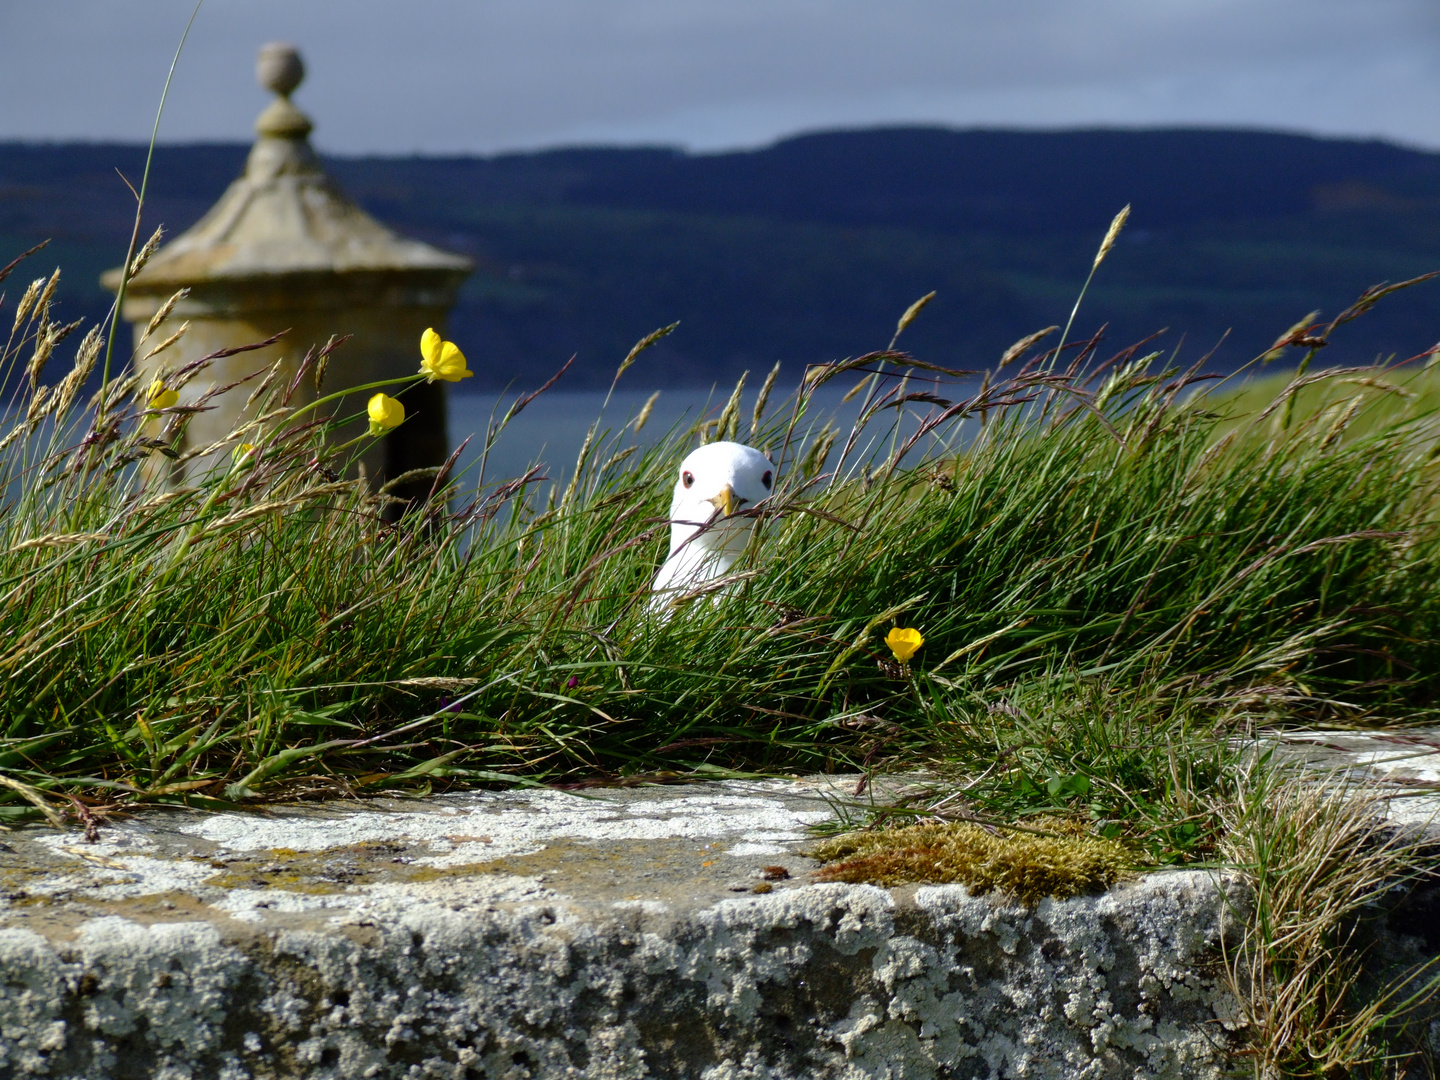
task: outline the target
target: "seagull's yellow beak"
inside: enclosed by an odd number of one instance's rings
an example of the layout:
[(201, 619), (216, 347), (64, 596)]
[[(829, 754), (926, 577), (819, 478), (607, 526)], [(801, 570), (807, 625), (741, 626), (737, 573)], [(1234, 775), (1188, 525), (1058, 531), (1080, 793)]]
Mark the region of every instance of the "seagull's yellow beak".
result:
[(722, 512), (723, 516), (732, 516), (746, 500), (739, 498), (736, 494), (732, 486), (727, 484), (723, 487), (719, 493), (708, 501)]

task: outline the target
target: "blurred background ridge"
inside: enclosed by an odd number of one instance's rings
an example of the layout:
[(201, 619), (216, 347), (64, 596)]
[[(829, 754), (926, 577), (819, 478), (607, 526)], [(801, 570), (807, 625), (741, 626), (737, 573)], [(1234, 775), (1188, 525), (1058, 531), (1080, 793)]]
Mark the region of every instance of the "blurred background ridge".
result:
[[(642, 357), (626, 378), (630, 386), (709, 386), (782, 360), (797, 378), (801, 365), (882, 347), (907, 304), (934, 288), (938, 296), (906, 334), (905, 346), (931, 361), (962, 367), (986, 367), (1023, 332), (1063, 320), (1111, 216), (1128, 201), (1135, 206), (1131, 222), (1090, 293), (1076, 328), (1087, 335), (1103, 325), (1117, 348), (1168, 326), (1163, 344), (1196, 358), (1232, 331), (1213, 363), (1229, 368), (1263, 351), (1281, 331), (1314, 308), (1333, 315), (1367, 286), (1434, 270), (1440, 255), (1440, 155), (1383, 142), (1219, 129), (1095, 130), (1052, 132), (893, 127), (806, 134), (753, 151), (693, 155), (673, 148), (574, 148), (488, 156), (324, 158), (324, 167), (350, 198), (389, 227), (475, 260), (478, 270), (460, 291), (451, 326), (478, 375), (461, 392), (541, 381), (576, 353), (568, 387), (606, 386), (616, 365), (639, 336), (679, 318), (681, 329)], [(46, 263), (65, 266), (64, 316), (102, 315), (110, 297), (91, 282), (124, 249), (133, 205), (113, 169), (138, 176), (144, 148), (130, 145), (0, 143), (0, 255), (53, 236)], [(146, 227), (163, 221), (172, 235), (197, 221), (245, 165), (245, 145), (201, 144), (158, 148)], [(1440, 291), (1430, 286), (1402, 293), (1344, 331), (1330, 351), (1334, 362), (1368, 361), (1397, 350), (1417, 353), (1440, 338)]]

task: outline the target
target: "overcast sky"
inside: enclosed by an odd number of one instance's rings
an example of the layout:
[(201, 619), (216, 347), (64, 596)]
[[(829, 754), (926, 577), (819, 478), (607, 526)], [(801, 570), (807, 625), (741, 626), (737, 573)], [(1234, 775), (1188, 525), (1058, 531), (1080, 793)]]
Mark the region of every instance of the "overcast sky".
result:
[[(1243, 125), (1332, 134), (1378, 136), (1440, 150), (1440, 0), (205, 0), (178, 68), (160, 134), (164, 141), (245, 140), (265, 98), (253, 79), (254, 50), (266, 40), (292, 40), (301, 46), (311, 74), (294, 98), (316, 121), (315, 142), (332, 153), (474, 152), (580, 143), (667, 143), (702, 149), (759, 145), (796, 131), (897, 122), (936, 122), (954, 126)], [(194, 0), (0, 0), (0, 139), (146, 139), (170, 59)]]

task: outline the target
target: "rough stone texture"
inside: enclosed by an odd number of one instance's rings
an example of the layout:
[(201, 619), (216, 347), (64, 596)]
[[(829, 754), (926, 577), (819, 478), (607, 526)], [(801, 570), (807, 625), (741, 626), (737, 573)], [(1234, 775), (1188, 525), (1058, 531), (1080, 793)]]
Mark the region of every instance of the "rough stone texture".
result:
[[(97, 843), (35, 826), (0, 834), (0, 1077), (319, 1078), (699, 1078), (703, 1080), (1220, 1077), (1235, 1066), (1237, 1006), (1219, 979), (1219, 944), (1245, 917), (1240, 886), (1204, 870), (1155, 874), (1099, 895), (1025, 909), (954, 886), (886, 889), (811, 882), (806, 829), (829, 819), (855, 778), (565, 792), (544, 790), (340, 803), (221, 815), (155, 809), (104, 829)], [(1440, 739), (1435, 732), (1308, 732), (1281, 736), (1280, 755), (1322, 774), (1340, 773), (1390, 786), (1390, 818), (1405, 827), (1433, 829), (1440, 783)], [(1440, 884), (1430, 881), (1397, 896), (1362, 927), (1377, 984), (1440, 953)], [(1431, 1026), (1432, 1053), (1440, 1044), (1440, 1020)]]
[(1257, 745), (1274, 749), (1281, 759), (1298, 764), (1318, 775), (1342, 775), (1372, 784), (1378, 792), (1393, 791), (1389, 804), (1389, 817), (1399, 823), (1435, 827), (1440, 803), (1440, 727), (1387, 730), (1339, 730), (1303, 729), (1267, 734)]
[(804, 828), (831, 815), (822, 790), (808, 782), (569, 793), (541, 791), (297, 808), (261, 815), (152, 812), (103, 831), (99, 844), (33, 827), (4, 835), (0, 864), (0, 1078), (23, 1077), (487, 1077), (692, 1077), (714, 1080), (972, 1077), (1213, 1077), (1223, 1072), (1233, 1003), (1216, 982), (1216, 946), (1233, 906), (1207, 871), (1161, 873), (1101, 895), (1023, 909), (952, 886), (895, 889), (809, 883)]

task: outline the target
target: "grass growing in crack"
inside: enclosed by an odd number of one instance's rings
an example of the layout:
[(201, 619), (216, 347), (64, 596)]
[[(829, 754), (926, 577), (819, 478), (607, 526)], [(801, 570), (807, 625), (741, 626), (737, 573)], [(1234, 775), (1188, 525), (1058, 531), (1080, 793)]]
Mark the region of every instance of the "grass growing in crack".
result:
[(1044, 674), (992, 692), (972, 691), (937, 700), (928, 761), (935, 778), (883, 812), (896, 820), (968, 820), (994, 827), (1058, 818), (1085, 823), (1092, 834), (1126, 844), (1132, 865), (1163, 865), (1211, 860), (1222, 833), (1215, 809), (1229, 794), (1245, 749), (1234, 737), (1254, 723), (1257, 715), (1251, 699), (1227, 700), (1194, 688), (1145, 680), (1130, 688), (1068, 672)]
[(1435, 960), (1412, 967), (1377, 964), (1365, 931), (1398, 890), (1435, 877), (1433, 842), (1420, 832), (1386, 825), (1383, 796), (1343, 778), (1326, 783), (1299, 782), (1259, 768), (1244, 776), (1239, 796), (1225, 807), (1224, 855), (1251, 883), (1250, 910), (1243, 914), (1243, 937), (1227, 959), (1226, 977), (1242, 1008), (1256, 1077), (1397, 1076), (1430, 1060), (1425, 1027), (1434, 1020), (1440, 982)]

